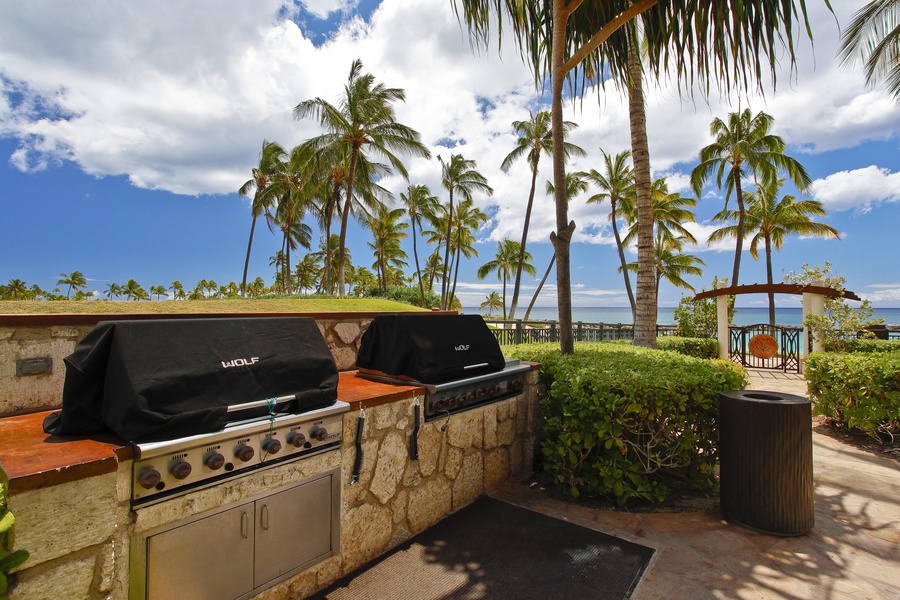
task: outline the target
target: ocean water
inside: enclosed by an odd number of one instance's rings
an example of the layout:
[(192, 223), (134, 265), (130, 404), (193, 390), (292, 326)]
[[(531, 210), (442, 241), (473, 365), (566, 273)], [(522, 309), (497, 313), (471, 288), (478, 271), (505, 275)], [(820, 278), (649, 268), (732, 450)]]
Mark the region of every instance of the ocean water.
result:
[[(616, 324), (629, 324), (633, 322), (630, 307), (573, 307), (573, 322)], [(768, 308), (758, 307), (737, 307), (733, 320), (733, 325), (744, 326), (768, 322)], [(776, 307), (776, 324), (790, 326), (800, 326), (802, 322), (802, 307)], [(900, 308), (875, 308), (873, 318), (883, 318), (885, 324), (900, 324)], [(530, 320), (558, 320), (558, 312), (556, 307), (534, 307), (529, 317)], [(674, 307), (660, 307), (658, 310), (657, 323), (661, 325), (675, 324)], [(474, 307), (464, 307), (465, 314), (481, 314), (487, 317), (487, 311)], [(524, 310), (517, 310), (517, 316), (521, 319), (524, 315)]]

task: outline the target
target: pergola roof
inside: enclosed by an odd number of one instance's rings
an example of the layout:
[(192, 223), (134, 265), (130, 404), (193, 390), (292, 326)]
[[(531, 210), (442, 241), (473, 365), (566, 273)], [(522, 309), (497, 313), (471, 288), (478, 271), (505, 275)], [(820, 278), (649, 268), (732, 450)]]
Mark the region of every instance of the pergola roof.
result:
[(767, 293), (792, 294), (799, 295), (805, 293), (819, 294), (831, 298), (843, 297), (850, 300), (860, 301), (861, 300), (853, 291), (845, 290), (841, 293), (833, 288), (824, 286), (783, 283), (775, 284), (759, 284), (741, 285), (715, 289), (699, 293), (694, 296), (694, 301), (726, 295), (738, 295), (754, 293)]

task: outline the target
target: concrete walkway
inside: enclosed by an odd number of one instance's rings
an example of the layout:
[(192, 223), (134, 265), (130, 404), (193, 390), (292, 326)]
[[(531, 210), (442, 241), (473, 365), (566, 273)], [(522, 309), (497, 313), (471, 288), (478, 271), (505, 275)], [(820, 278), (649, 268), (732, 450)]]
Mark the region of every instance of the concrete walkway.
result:
[[(717, 507), (704, 512), (665, 514), (629, 513), (590, 509), (555, 500), (531, 489), (522, 483), (509, 482), (490, 494), (509, 502), (655, 548), (658, 552), (632, 600), (680, 599), (847, 599), (900, 599), (900, 469), (897, 462), (865, 453), (813, 432), (816, 525), (810, 534), (786, 539), (760, 533), (726, 521)], [(751, 388), (806, 396), (805, 382), (800, 375), (768, 372), (751, 372)]]

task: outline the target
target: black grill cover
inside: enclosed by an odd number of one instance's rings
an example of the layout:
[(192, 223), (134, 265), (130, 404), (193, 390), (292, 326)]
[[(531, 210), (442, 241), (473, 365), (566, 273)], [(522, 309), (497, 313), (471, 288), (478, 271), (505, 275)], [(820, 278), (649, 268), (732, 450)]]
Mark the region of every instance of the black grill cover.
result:
[(426, 383), (437, 383), (499, 371), (505, 367), (505, 361), (498, 342), (480, 315), (417, 314), (405, 315), (377, 315), (362, 337), (357, 363), (358, 367), (382, 372), (391, 376), (402, 376)]
[[(336, 402), (338, 375), (334, 360), (313, 318), (289, 317), (283, 318), (207, 319), (184, 319), (100, 322), (77, 346), (74, 352), (65, 359), (66, 371), (61, 410), (45, 418), (44, 432), (60, 435), (84, 435), (110, 430), (124, 439), (134, 442), (165, 440), (222, 430), (227, 422), (227, 406), (295, 394), (299, 399), (283, 409), (299, 412), (328, 406)], [(251, 413), (239, 412), (243, 418), (269, 414), (267, 407)]]

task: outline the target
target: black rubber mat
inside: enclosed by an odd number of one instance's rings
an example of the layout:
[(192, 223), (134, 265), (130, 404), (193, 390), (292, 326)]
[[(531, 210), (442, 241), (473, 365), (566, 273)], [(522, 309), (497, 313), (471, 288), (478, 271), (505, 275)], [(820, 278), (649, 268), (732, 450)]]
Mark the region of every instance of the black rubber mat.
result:
[(424, 600), (479, 599), (502, 600), (543, 599), (628, 599), (635, 588), (654, 553), (652, 549), (487, 497), (481, 497), (471, 505), (459, 511), (380, 558), (317, 594), (314, 598), (334, 600)]

